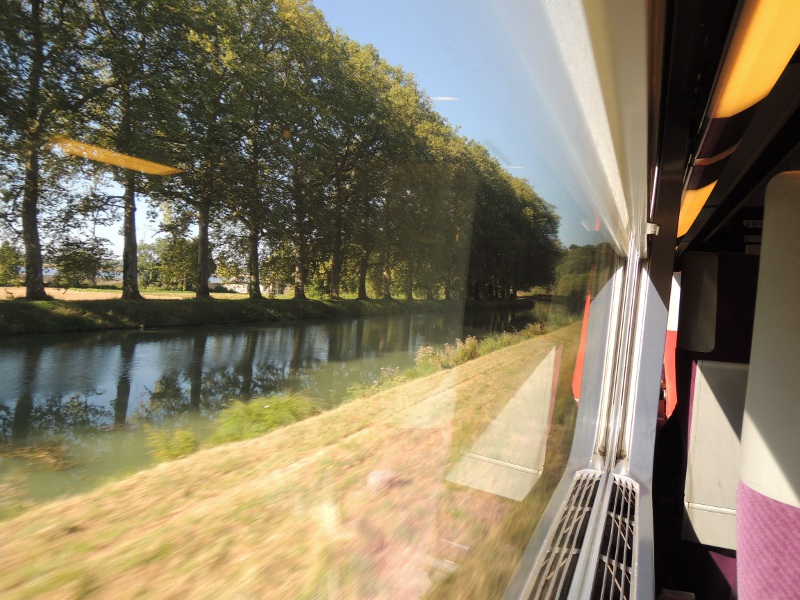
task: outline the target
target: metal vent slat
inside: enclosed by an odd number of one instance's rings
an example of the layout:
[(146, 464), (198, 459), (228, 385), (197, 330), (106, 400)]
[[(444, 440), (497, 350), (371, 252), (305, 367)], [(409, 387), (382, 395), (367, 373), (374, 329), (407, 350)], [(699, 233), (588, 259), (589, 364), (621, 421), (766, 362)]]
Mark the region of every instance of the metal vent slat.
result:
[(582, 472), (577, 474), (573, 481), (567, 501), (559, 515), (557, 528), (539, 566), (538, 573), (530, 598), (532, 600), (559, 600), (567, 597), (587, 528), (592, 506), (598, 491), (602, 474), (597, 472)]
[(628, 600), (631, 596), (631, 582), (636, 515), (637, 489), (635, 483), (625, 478), (615, 476), (612, 483), (612, 489), (609, 500), (591, 596), (592, 600)]

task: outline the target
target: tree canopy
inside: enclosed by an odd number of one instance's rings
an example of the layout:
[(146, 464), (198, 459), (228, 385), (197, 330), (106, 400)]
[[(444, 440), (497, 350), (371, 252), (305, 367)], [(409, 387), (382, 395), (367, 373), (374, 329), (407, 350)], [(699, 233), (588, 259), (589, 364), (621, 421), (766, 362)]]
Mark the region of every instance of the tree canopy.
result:
[[(329, 27), (322, 13), (306, 0), (197, 0), (154, 2), (135, 0), (0, 0), (0, 234), (6, 242), (24, 247), (27, 298), (46, 298), (42, 277), (42, 247), (76, 235), (89, 219), (122, 220), (125, 243), (123, 258), (124, 298), (140, 298), (134, 198), (142, 194), (165, 215), (163, 227), (170, 241), (159, 247), (196, 251), (193, 283), (180, 278), (180, 286), (195, 290), (198, 298), (208, 298), (215, 251), (221, 268), (247, 280), (251, 298), (259, 298), (263, 279), (292, 286), (296, 297), (304, 298), (308, 289), (337, 298), (344, 293), (385, 297), (508, 297), (518, 290), (551, 283), (563, 251), (558, 238), (559, 218), (527, 181), (511, 176), (481, 144), (465, 138), (437, 113), (411, 74), (385, 62), (374, 47), (359, 44)], [(52, 150), (57, 135), (175, 168), (176, 174), (162, 176), (144, 173), (134, 167), (99, 165)], [(154, 271), (148, 262), (145, 279), (171, 280), (163, 266)], [(197, 238), (189, 243), (190, 229), (197, 228)], [(124, 191), (112, 196), (113, 182)], [(145, 262), (156, 247), (146, 247)]]

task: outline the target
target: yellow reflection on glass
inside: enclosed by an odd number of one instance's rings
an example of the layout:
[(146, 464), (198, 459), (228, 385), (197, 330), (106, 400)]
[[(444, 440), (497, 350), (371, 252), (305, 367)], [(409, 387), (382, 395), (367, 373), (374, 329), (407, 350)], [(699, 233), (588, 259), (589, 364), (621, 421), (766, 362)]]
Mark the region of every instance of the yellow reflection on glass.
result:
[(715, 181), (710, 184), (702, 188), (694, 190), (687, 190), (684, 194), (681, 205), (679, 219), (677, 237), (683, 236), (689, 229), (703, 207), (707, 201), (717, 182)]
[(105, 149), (101, 147), (83, 143), (64, 137), (56, 136), (51, 139), (52, 144), (68, 154), (148, 174), (165, 176), (179, 173), (183, 170), (176, 168)]
[(746, 0), (720, 79), (720, 95), (712, 115), (716, 118), (730, 117), (748, 108), (767, 96), (785, 68), (800, 43), (800, 3), (796, 0)]

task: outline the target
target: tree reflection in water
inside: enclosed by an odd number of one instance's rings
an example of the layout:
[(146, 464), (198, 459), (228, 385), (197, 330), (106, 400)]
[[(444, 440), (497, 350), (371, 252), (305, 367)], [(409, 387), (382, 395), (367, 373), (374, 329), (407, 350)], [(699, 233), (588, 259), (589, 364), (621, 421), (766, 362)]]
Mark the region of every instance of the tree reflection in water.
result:
[[(43, 432), (61, 422), (73, 422), (80, 428), (135, 425), (135, 419), (162, 420), (193, 413), (209, 419), (230, 399), (246, 400), (289, 390), (310, 395), (332, 406), (345, 397), (349, 386), (373, 382), (382, 369), (411, 365), (415, 350), (422, 344), (448, 342), (467, 334), (521, 327), (532, 320), (532, 310), (522, 311), (489, 311), (462, 316), (450, 314), (410, 315), (229, 329), (199, 328), (191, 331), (109, 332), (24, 340), (10, 345), (0, 356), (0, 378), (9, 383), (0, 393), (0, 434), (5, 442), (27, 443), (32, 431)], [(47, 427), (31, 423), (35, 419), (48, 421)]]
[(25, 347), (22, 378), (22, 391), (16, 404), (10, 424), (10, 436), (4, 431), (4, 439), (12, 441), (15, 445), (22, 445), (27, 439), (30, 429), (30, 424), (33, 407), (33, 388), (42, 350), (40, 347), (29, 347)]
[(168, 420), (173, 423), (180, 421), (180, 417), (193, 412), (203, 417), (211, 418), (232, 399), (248, 400), (254, 397), (268, 396), (288, 389), (288, 377), (282, 370), (270, 365), (261, 365), (255, 371), (250, 361), (245, 369), (245, 362), (228, 369), (216, 369), (202, 373), (193, 367), (188, 374), (175, 371), (163, 374), (159, 379), (144, 401), (140, 403), (133, 415), (135, 420), (151, 422)]
[(85, 432), (98, 429), (109, 422), (113, 416), (111, 411), (90, 401), (93, 392), (87, 392), (83, 394), (74, 394), (65, 398), (60, 396), (48, 398), (43, 404), (35, 403), (31, 416), (31, 434), (65, 435), (77, 430)]
[(78, 429), (83, 431), (96, 429), (110, 420), (111, 412), (99, 405), (92, 402), (91, 398), (98, 393), (94, 390), (87, 390), (81, 393), (49, 396), (37, 402), (35, 396), (35, 384), (42, 352), (42, 348), (37, 346), (27, 346), (24, 353), (21, 392), (13, 409), (4, 404), (0, 419), (0, 436), (5, 443), (10, 443), (16, 446), (27, 446), (33, 438), (41, 438), (66, 435)]
[(412, 365), (416, 350), (423, 344), (451, 342), (457, 337), (522, 326), (536, 318), (531, 308), (521, 311), (488, 311), (471, 315), (449, 314), (401, 315), (322, 322), (290, 323), (239, 328), (213, 327), (179, 331), (105, 332), (9, 340), (0, 351), (0, 441), (19, 452), (28, 447), (57, 444), (82, 460), (79, 471), (63, 474), (70, 481), (58, 490), (81, 487), (90, 462), (101, 479), (120, 469), (133, 470), (149, 464), (141, 423), (164, 427), (190, 427), (201, 433), (220, 409), (233, 399), (246, 400), (288, 392), (301, 393), (318, 400), (321, 406), (333, 407), (347, 397), (352, 386), (371, 385), (384, 370)]
[(114, 424), (117, 426), (122, 426), (126, 423), (128, 407), (130, 401), (131, 383), (133, 361), (136, 344), (132, 336), (128, 335), (123, 337), (120, 343), (120, 368), (117, 386), (117, 391), (116, 396), (113, 402), (114, 416)]

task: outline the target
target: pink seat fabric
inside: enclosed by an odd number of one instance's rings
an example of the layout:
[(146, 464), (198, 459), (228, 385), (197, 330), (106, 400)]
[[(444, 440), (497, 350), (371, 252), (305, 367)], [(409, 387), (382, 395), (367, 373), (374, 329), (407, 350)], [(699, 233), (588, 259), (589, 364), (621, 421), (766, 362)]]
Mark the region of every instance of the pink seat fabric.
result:
[(737, 493), (737, 526), (738, 546), (737, 559), (739, 600), (797, 600), (800, 596), (800, 509), (788, 505), (758, 493), (740, 481)]

